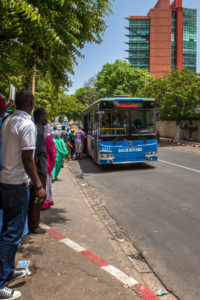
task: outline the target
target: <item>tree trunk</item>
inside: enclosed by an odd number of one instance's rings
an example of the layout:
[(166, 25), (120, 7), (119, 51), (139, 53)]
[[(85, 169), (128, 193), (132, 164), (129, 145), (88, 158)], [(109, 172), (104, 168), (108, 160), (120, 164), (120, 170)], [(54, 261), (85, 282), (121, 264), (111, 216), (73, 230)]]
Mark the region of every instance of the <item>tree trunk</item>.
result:
[(34, 96), (35, 92), (35, 87), (36, 73), (36, 67), (34, 64), (33, 71), (32, 84), (32, 93)]
[[(189, 139), (192, 140), (192, 130), (193, 129), (189, 128)], [(192, 125), (192, 120), (189, 120), (189, 125)]]
[(177, 120), (176, 123), (176, 130), (175, 139), (173, 140), (177, 141), (180, 141), (180, 125), (181, 121), (179, 120)]

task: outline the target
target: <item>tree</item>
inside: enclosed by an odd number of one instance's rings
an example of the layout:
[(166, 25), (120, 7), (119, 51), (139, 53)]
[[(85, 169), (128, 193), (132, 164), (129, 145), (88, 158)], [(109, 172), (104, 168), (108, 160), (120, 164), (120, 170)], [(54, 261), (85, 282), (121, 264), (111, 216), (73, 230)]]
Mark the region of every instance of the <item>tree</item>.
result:
[(76, 91), (74, 96), (79, 100), (79, 102), (86, 106), (90, 105), (91, 104), (99, 99), (99, 95), (96, 89), (91, 87), (83, 87), (85, 88), (80, 88), (77, 90)]
[(95, 86), (101, 98), (102, 97), (111, 97), (115, 95), (123, 95), (125, 94), (131, 96), (135, 96), (138, 89), (145, 85), (146, 80), (148, 76), (152, 77), (144, 70), (138, 70), (132, 67), (128, 62), (120, 60), (116, 60), (113, 64), (108, 63), (103, 66), (101, 70), (97, 75), (97, 80)]
[(146, 97), (155, 99), (157, 108), (160, 108), (164, 99), (163, 97), (164, 97), (166, 89), (167, 80), (166, 76), (165, 78), (158, 78), (154, 79), (153, 77), (149, 79), (147, 83), (138, 90), (137, 95), (141, 97), (148, 98)]
[[(30, 73), (34, 67), (39, 70), (41, 75), (46, 76), (47, 72), (56, 86), (69, 84), (68, 73), (72, 73), (77, 56), (81, 56), (81, 50), (87, 42), (101, 43), (102, 35), (106, 28), (105, 19), (103, 19), (111, 13), (111, 0), (76, 0), (72, 1), (58, 0), (54, 1), (50, 0), (0, 0), (0, 16), (1, 20), (0, 29), (0, 51), (1, 55), (0, 62), (0, 72), (5, 76), (24, 74), (30, 81)], [(17, 71), (20, 67), (20, 72)]]
[(187, 118), (192, 115), (192, 113), (200, 101), (200, 79), (198, 74), (193, 72), (186, 68), (184, 68), (180, 71), (174, 68), (171, 72), (166, 72), (165, 76), (159, 79), (156, 79), (150, 82), (141, 92), (145, 97), (151, 96), (155, 98), (157, 103), (160, 108), (160, 116), (162, 120), (176, 120), (176, 134), (175, 139), (180, 141), (180, 127), (181, 121)]
[(48, 77), (44, 80), (39, 79), (38, 88), (35, 94), (35, 108), (41, 107), (47, 110), (49, 117), (49, 119), (53, 120), (56, 116), (61, 117), (67, 116), (69, 120), (70, 118), (77, 119), (80, 117), (80, 113), (84, 107), (75, 96), (70, 96), (66, 95), (65, 90), (64, 88), (55, 89), (55, 88), (50, 79)]

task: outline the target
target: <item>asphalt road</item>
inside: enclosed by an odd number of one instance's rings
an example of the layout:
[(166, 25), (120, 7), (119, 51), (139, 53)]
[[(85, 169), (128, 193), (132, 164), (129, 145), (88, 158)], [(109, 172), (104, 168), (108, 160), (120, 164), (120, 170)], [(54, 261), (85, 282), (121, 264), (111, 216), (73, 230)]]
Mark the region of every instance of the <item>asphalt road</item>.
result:
[(83, 172), (87, 174), (88, 181), (98, 189), (104, 196), (107, 207), (114, 218), (125, 230), (136, 246), (144, 255), (149, 264), (170, 291), (171, 291), (182, 300), (195, 300), (200, 299), (199, 287), (200, 277), (200, 196), (199, 192), (200, 182), (200, 155), (191, 153), (187, 153), (167, 148), (160, 148), (159, 155), (160, 161), (153, 164), (137, 164), (125, 166), (109, 166), (103, 167), (97, 166), (89, 159), (81, 161), (80, 164)]

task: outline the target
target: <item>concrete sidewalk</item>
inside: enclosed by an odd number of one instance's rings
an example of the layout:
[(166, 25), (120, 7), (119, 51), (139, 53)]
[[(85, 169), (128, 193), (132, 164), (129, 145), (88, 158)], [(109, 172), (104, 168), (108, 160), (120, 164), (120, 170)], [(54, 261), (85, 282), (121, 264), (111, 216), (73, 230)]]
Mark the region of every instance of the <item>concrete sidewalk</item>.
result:
[[(139, 296), (130, 288), (125, 287), (122, 283), (91, 262), (87, 259), (46, 233), (43, 235), (29, 235), (25, 237), (17, 255), (17, 261), (23, 259), (27, 259), (31, 260), (31, 267), (32, 275), (24, 279), (23, 278), (8, 285), (15, 289), (19, 289), (22, 293), (21, 299), (37, 300), (52, 299), (63, 300), (67, 299), (72, 300), (92, 299), (107, 300), (113, 299), (118, 300), (139, 299)], [(129, 276), (133, 276), (123, 259), (119, 249), (113, 246), (111, 238), (105, 230), (99, 219), (95, 215), (78, 189), (73, 179), (73, 174), (70, 174), (68, 168), (63, 168), (59, 176), (60, 181), (56, 181), (53, 185), (55, 200), (55, 206), (42, 212), (42, 222), (60, 233), (64, 235), (124, 272)], [(135, 279), (140, 282), (140, 278), (134, 275)]]
[(110, 276), (83, 257), (64, 245), (51, 237), (47, 234), (43, 235), (30, 235), (25, 237), (23, 243), (17, 255), (17, 260), (26, 259), (31, 259), (31, 267), (32, 275), (24, 279), (24, 278), (9, 284), (9, 286), (15, 289), (19, 289), (22, 293), (22, 297), (19, 299), (38, 300), (42, 300), (46, 299), (51, 300), (55, 299), (60, 300), (69, 299), (67, 300), (97, 299), (101, 300), (106, 299), (110, 300), (111, 299), (138, 299), (131, 290), (124, 287), (115, 279)]

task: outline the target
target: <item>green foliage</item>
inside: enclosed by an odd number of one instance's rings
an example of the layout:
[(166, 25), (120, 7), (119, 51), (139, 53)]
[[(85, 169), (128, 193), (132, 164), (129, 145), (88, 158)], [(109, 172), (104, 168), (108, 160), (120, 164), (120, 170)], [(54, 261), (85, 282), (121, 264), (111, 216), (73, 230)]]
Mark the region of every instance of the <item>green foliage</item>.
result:
[(77, 56), (81, 56), (81, 50), (86, 42), (91, 42), (100, 43), (104, 32), (106, 28), (105, 19), (111, 12), (111, 4), (112, 0), (77, 0), (75, 1), (69, 0), (0, 0), (0, 16), (1, 20), (0, 29), (0, 72), (5, 77), (22, 75), (26, 76), (26, 82), (31, 80), (31, 75), (34, 65), (44, 78), (48, 73), (55, 86), (60, 86), (69, 85), (68, 73), (73, 73), (73, 69)]
[(101, 70), (97, 75), (97, 80), (95, 84), (96, 89), (100, 96), (101, 97), (111, 97), (115, 95), (124, 95), (135, 96), (138, 90), (142, 88), (145, 84), (148, 79), (151, 79), (151, 76), (144, 70), (139, 70), (132, 68), (130, 64), (125, 61), (117, 60), (112, 64), (108, 63), (103, 66)]
[(172, 70), (170, 73), (168, 72), (163, 79), (164, 83), (163, 95), (162, 99), (160, 115), (162, 119), (171, 119), (176, 120), (177, 124), (180, 124), (181, 120), (183, 120), (188, 114), (188, 112), (193, 111), (196, 107), (200, 99), (200, 80), (197, 74), (185, 68), (180, 71), (176, 69)]
[(185, 68), (180, 71), (174, 68), (171, 72), (167, 72), (164, 77), (156, 79), (149, 80), (146, 86), (139, 91), (139, 95), (145, 97), (151, 97), (155, 98), (157, 106), (160, 110), (160, 115), (161, 119), (166, 120), (176, 120), (179, 125), (181, 120), (198, 119), (198, 113), (195, 112), (195, 108), (200, 101), (200, 80), (199, 75)]
[(195, 131), (199, 128), (198, 127), (197, 125), (190, 124), (188, 125), (188, 129), (190, 129), (191, 131)]
[(181, 122), (180, 126), (181, 130), (182, 128), (183, 130), (188, 128), (188, 126), (187, 122)]
[(62, 88), (56, 89), (49, 78), (44, 79), (46, 80), (40, 80), (38, 86), (37, 90), (35, 94), (35, 108), (41, 107), (47, 110), (49, 117), (49, 119), (53, 119), (57, 116), (61, 117), (66, 116), (70, 119), (79, 119), (81, 110), (85, 107), (80, 103), (79, 102), (77, 98), (73, 96), (69, 96), (65, 94), (65, 90)]
[(86, 88), (81, 88), (77, 90), (76, 89), (75, 96), (79, 102), (84, 105), (87, 106), (91, 104), (99, 99), (99, 95), (95, 88), (85, 87)]

